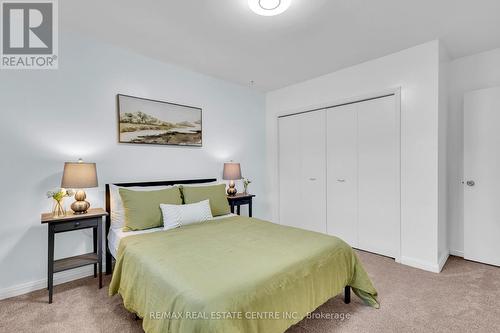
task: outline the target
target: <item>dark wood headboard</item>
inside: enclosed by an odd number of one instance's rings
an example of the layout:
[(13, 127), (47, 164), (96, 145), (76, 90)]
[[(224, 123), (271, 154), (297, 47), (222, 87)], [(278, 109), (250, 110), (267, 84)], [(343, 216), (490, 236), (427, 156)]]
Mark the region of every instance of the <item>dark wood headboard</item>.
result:
[[(209, 179), (196, 179), (180, 180), (164, 181), (142, 182), (113, 183), (112, 185), (123, 187), (140, 187), (163, 186), (169, 186), (179, 184), (196, 184), (214, 182), (218, 179), (212, 178)], [(109, 250), (108, 240), (108, 236), (110, 228), (111, 223), (110, 194), (110, 184), (105, 184), (105, 204), (106, 210), (109, 215), (106, 219), (105, 246), (106, 250), (106, 274), (111, 274), (112, 270), (112, 256)]]

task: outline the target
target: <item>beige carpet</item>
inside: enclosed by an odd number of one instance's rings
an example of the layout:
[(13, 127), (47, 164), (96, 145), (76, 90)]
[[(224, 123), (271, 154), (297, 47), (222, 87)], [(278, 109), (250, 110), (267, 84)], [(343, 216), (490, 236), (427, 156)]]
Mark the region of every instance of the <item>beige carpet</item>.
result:
[[(435, 274), (397, 264), (391, 259), (359, 251), (360, 257), (380, 294), (381, 308), (378, 310), (364, 306), (354, 294), (350, 305), (345, 305), (340, 297), (334, 298), (316, 310), (315, 315), (323, 315), (323, 319), (306, 319), (289, 329), (286, 333), (313, 332), (495, 332), (500, 332), (500, 268), (470, 262), (451, 256), (442, 273)], [(47, 292), (43, 290), (1, 301), (0, 306), (0, 332), (141, 332), (141, 322), (123, 308), (120, 297), (107, 297), (107, 288), (97, 290), (97, 281), (92, 278), (86, 278), (55, 287), (54, 304), (47, 304)], [(324, 319), (326, 315), (336, 319)], [(110, 282), (107, 277), (106, 285)]]

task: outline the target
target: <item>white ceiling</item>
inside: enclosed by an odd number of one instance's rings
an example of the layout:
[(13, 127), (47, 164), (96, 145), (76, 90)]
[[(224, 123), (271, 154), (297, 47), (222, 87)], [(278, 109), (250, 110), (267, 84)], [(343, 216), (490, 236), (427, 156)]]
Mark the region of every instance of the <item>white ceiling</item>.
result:
[(280, 16), (268, 17), (258, 16), (248, 9), (247, 0), (65, 0), (59, 1), (60, 7), (61, 28), (68, 28), (160, 60), (177, 64), (204, 73), (245, 85), (254, 80), (256, 89), (267, 91), (282, 87), (388, 54), (438, 38), (444, 41), (452, 59), (500, 47), (500, 0), (293, 0), (290, 9)]

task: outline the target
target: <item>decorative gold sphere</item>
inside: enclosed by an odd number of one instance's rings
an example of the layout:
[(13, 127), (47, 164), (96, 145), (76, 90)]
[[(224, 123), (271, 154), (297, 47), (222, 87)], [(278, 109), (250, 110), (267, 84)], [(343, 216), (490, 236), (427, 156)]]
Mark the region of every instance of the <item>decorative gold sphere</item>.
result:
[(75, 214), (83, 214), (87, 213), (87, 212), (90, 207), (90, 203), (86, 201), (76, 201), (72, 203), (71, 208), (73, 210)]
[(85, 200), (86, 198), (86, 193), (82, 190), (78, 190), (80, 191), (77, 191), (74, 197), (76, 201), (72, 203), (71, 208), (74, 212), (76, 214), (85, 214), (91, 206), (89, 202)]
[(78, 191), (77, 191), (74, 197), (76, 201), (85, 201), (86, 197), (86, 193), (84, 191), (80, 190)]

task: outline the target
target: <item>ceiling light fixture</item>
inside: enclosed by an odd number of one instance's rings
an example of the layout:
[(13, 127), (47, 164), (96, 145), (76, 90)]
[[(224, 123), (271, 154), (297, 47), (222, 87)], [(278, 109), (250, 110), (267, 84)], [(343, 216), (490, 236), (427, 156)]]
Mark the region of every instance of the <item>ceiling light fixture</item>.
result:
[(266, 16), (273, 16), (281, 14), (289, 8), (291, 0), (249, 0), (248, 3), (249, 6), (252, 11), (259, 15)]

